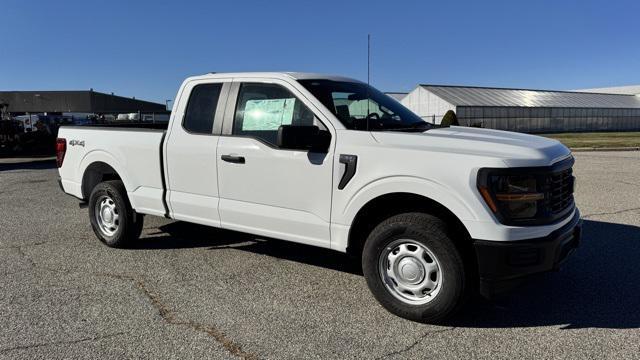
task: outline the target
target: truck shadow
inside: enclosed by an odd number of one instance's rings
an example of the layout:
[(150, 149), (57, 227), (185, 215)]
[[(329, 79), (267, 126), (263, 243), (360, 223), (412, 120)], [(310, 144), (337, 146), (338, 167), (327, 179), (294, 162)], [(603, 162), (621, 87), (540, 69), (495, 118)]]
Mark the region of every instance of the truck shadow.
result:
[[(501, 299), (490, 301), (481, 300), (475, 301), (446, 325), (475, 328), (504, 328), (519, 327), (560, 326), (564, 329), (587, 328), (614, 328), (619, 329), (640, 327), (640, 241), (640, 227), (589, 220), (584, 220), (584, 236), (581, 246), (568, 261), (560, 272), (543, 274), (531, 278), (521, 287)], [(253, 235), (179, 222), (173, 222), (159, 228), (165, 235), (144, 237), (136, 248), (153, 249), (205, 247), (212, 250), (229, 248), (256, 253), (353, 274), (362, 275), (359, 262), (345, 255), (329, 250), (276, 240), (259, 238)]]
[(259, 237), (255, 235), (177, 221), (158, 227), (160, 231), (141, 238), (133, 248), (138, 249), (162, 249), (193, 248), (202, 247), (210, 250), (229, 249), (234, 249), (283, 259), (358, 275), (363, 275), (358, 261), (344, 254), (332, 250), (274, 239)]
[(580, 247), (567, 262), (560, 272), (543, 274), (533, 277), (521, 287), (502, 299), (491, 301), (482, 301), (468, 308), (451, 321), (451, 325), (463, 327), (488, 328), (551, 326), (560, 326), (564, 329), (591, 328), (608, 328), (623, 329), (640, 327), (640, 267), (638, 263), (640, 259), (640, 227), (590, 220), (585, 220), (583, 231), (584, 236)]

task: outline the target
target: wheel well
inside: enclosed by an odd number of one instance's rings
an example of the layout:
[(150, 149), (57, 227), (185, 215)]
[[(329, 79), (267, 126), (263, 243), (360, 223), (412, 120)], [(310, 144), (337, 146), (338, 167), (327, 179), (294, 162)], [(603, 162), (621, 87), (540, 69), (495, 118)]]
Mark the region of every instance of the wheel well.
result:
[(350, 229), (348, 242), (347, 253), (354, 256), (360, 256), (365, 242), (369, 234), (379, 223), (388, 218), (395, 215), (408, 212), (421, 212), (433, 215), (443, 220), (448, 228), (447, 230), (453, 235), (452, 237), (463, 256), (473, 255), (473, 250), (470, 236), (462, 222), (448, 209), (439, 203), (429, 198), (420, 195), (409, 193), (393, 193), (383, 195), (371, 200), (360, 209), (353, 221)]
[(109, 165), (103, 162), (95, 162), (88, 166), (84, 173), (82, 181), (82, 191), (83, 199), (88, 200), (90, 195), (93, 190), (95, 186), (104, 181), (113, 180), (121, 180), (121, 178), (117, 172)]

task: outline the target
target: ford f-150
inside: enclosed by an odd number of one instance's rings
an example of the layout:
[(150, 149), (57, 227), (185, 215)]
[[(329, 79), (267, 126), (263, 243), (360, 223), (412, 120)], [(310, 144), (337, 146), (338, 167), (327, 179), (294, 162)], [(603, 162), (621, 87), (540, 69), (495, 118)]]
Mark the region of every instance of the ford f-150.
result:
[(135, 242), (141, 233), (144, 215), (152, 215), (333, 249), (361, 259), (364, 276), (373, 296), (390, 312), (415, 321), (436, 322), (452, 314), (473, 292), (491, 296), (507, 289), (524, 276), (556, 269), (579, 244), (581, 220), (573, 195), (575, 181), (572, 171), (574, 160), (568, 148), (554, 140), (526, 134), (458, 126), (442, 127), (428, 123), (388, 96), (362, 82), (342, 77), (303, 73), (213, 73), (186, 79), (177, 93), (169, 123), (163, 128), (63, 126), (56, 144), (61, 188), (86, 204), (92, 228), (99, 239), (110, 247), (125, 247)]

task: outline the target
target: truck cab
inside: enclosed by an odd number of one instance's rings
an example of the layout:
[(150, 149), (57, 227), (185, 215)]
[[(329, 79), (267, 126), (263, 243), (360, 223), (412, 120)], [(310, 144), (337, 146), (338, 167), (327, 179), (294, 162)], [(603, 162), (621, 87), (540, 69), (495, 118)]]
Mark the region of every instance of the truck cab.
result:
[(98, 238), (109, 246), (120, 247), (133, 243), (140, 234), (144, 215), (154, 215), (322, 247), (351, 254), (362, 260), (363, 273), (374, 296), (387, 310), (411, 320), (429, 322), (442, 320), (459, 308), (470, 293), (478, 290), (489, 297), (502, 291), (525, 276), (557, 268), (578, 245), (580, 236), (580, 214), (573, 201), (573, 156), (560, 142), (531, 135), (467, 127), (439, 127), (428, 123), (391, 98), (368, 85), (350, 78), (304, 73), (226, 73), (188, 77), (179, 89), (167, 129), (101, 127), (62, 127), (57, 144), (62, 189), (87, 203), (91, 224)]

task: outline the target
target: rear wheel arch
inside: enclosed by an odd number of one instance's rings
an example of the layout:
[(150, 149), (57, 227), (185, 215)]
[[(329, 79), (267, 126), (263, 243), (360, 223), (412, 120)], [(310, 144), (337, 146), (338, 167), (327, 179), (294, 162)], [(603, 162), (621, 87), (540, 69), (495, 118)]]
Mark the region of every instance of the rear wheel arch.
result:
[(123, 180), (119, 173), (110, 165), (101, 161), (95, 161), (86, 168), (83, 174), (81, 188), (83, 199), (88, 200), (95, 186), (105, 181), (116, 180)]

